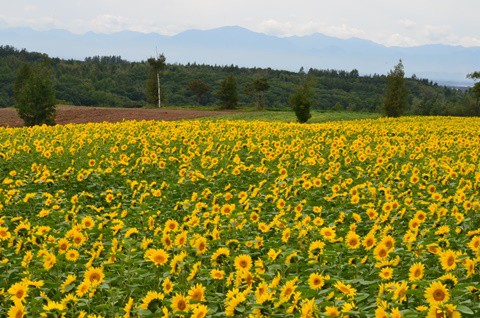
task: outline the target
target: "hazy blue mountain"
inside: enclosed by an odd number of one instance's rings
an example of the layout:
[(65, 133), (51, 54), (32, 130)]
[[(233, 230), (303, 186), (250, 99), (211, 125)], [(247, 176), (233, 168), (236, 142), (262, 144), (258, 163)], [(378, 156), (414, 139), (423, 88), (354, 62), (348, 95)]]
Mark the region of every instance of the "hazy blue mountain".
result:
[(168, 36), (152, 33), (147, 34), (129, 31), (107, 34), (88, 33), (80, 35), (63, 30), (37, 31), (27, 28), (0, 29), (0, 45), (10, 45), (32, 51), (44, 52), (53, 57), (80, 59), (96, 55), (116, 55), (132, 61), (145, 60), (157, 52), (165, 54), (169, 63), (185, 63), (192, 62), (223, 65), (232, 64), (249, 67), (267, 67), (297, 71), (303, 66), (307, 71), (309, 67), (325, 69), (358, 69), (361, 74), (386, 74), (402, 58), (407, 75), (415, 74), (419, 77), (426, 78), (442, 83), (465, 85), (471, 83), (464, 78), (467, 73), (480, 69), (480, 47), (467, 48), (459, 46), (437, 45), (429, 45), (413, 47), (388, 47), (366, 40), (355, 38), (341, 39), (316, 33), (308, 36), (276, 37), (233, 26), (204, 31), (198, 30), (189, 30), (173, 36)]

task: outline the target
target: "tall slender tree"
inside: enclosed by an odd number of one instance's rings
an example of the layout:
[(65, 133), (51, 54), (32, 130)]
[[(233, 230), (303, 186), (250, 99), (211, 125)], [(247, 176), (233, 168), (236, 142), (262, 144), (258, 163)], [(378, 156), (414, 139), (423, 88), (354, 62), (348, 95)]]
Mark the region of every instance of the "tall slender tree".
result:
[(405, 75), (402, 60), (400, 60), (393, 70), (388, 74), (387, 79), (387, 87), (385, 93), (383, 97), (383, 102), (382, 109), (384, 114), (389, 117), (398, 117), (402, 115), (406, 109), (408, 105), (408, 90), (406, 87), (404, 76)]
[(237, 106), (238, 100), (237, 81), (235, 76), (231, 75), (223, 80), (221, 84), (221, 88), (216, 92), (219, 96), (222, 103), (222, 108), (227, 109), (233, 109)]
[(251, 94), (256, 93), (257, 101), (257, 110), (261, 110), (265, 109), (265, 93), (270, 87), (267, 78), (263, 77), (255, 77), (252, 82), (246, 84), (245, 88), (245, 92), (249, 94)]
[[(474, 112), (475, 116), (480, 116), (480, 81), (475, 83), (472, 89), (472, 92), (475, 99), (475, 107)], [(467, 79), (468, 78), (475, 80), (475, 81), (480, 80), (480, 71), (478, 71), (467, 75)]]
[[(160, 75), (161, 71), (165, 69), (166, 64), (166, 60), (165, 55), (161, 54), (154, 58), (149, 58), (147, 61), (150, 66), (150, 71), (149, 78), (147, 81), (147, 100), (151, 102), (157, 102), (159, 109), (161, 106), (161, 96)], [(154, 83), (156, 78), (156, 84), (154, 88), (152, 83)]]
[(14, 85), (14, 95), (15, 107), (20, 117), (26, 126), (31, 126), (44, 124), (51, 125), (55, 125), (56, 103), (55, 91), (53, 83), (51, 67), (49, 59), (44, 61), (33, 66), (29, 64), (24, 64), (19, 70), (16, 81)]
[(311, 117), (311, 109), (313, 105), (314, 101), (313, 102), (314, 93), (313, 89), (315, 85), (316, 81), (313, 77), (302, 79), (302, 83), (296, 86), (296, 92), (289, 96), (289, 103), (295, 113), (298, 123), (306, 123)]
[(201, 99), (210, 89), (209, 85), (203, 81), (199, 79), (194, 79), (188, 82), (188, 89), (193, 93), (196, 95), (197, 102), (200, 106)]

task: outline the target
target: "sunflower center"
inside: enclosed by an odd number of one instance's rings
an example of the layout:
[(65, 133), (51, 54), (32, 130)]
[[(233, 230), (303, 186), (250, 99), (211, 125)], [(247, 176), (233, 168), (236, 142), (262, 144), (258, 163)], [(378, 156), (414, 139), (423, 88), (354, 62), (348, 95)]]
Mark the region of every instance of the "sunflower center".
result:
[(451, 256), (450, 256), (447, 261), (447, 263), (450, 267), (451, 266), (455, 263), (455, 259)]
[(285, 296), (289, 296), (293, 291), (292, 288), (288, 287), (285, 289), (284, 295), (285, 293)]
[(192, 295), (192, 299), (200, 301), (202, 297), (201, 297), (202, 295), (200, 291), (195, 291)]
[(341, 286), (340, 289), (342, 292), (348, 294), (350, 290), (344, 286)]
[(379, 256), (383, 258), (384, 257), (386, 256), (386, 250), (385, 249), (381, 249), (379, 252)]
[(179, 301), (177, 306), (180, 311), (184, 311), (186, 308), (186, 304), (184, 300), (181, 300)]
[(21, 299), (24, 295), (24, 291), (22, 290), (18, 290), (15, 295), (15, 297)]
[(165, 259), (164, 258), (162, 255), (158, 254), (154, 256), (154, 259), (155, 263), (163, 263)]
[(438, 290), (435, 290), (433, 294), (433, 298), (437, 301), (443, 301), (445, 298), (445, 294), (442, 290), (436, 289)]
[(92, 273), (90, 277), (90, 281), (99, 281), (100, 279), (100, 275), (97, 273)]

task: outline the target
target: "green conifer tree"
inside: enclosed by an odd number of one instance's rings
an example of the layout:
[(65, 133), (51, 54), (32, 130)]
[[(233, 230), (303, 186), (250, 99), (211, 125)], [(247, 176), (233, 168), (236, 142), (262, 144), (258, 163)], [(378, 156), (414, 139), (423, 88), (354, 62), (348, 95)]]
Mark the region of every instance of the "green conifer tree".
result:
[(31, 126), (44, 124), (51, 125), (55, 125), (56, 103), (55, 91), (53, 84), (51, 68), (48, 60), (46, 60), (34, 66), (25, 63), (19, 70), (14, 87), (14, 95), (15, 107), (20, 117), (26, 126)]
[(400, 60), (393, 70), (388, 74), (387, 79), (387, 87), (383, 99), (382, 110), (384, 114), (389, 117), (398, 117), (402, 115), (408, 106), (408, 90), (406, 87), (404, 76), (405, 75), (402, 60)]
[(233, 109), (237, 106), (238, 102), (237, 80), (236, 80), (235, 76), (231, 75), (223, 80), (221, 84), (221, 88), (217, 92), (220, 98), (222, 104), (222, 108), (227, 109)]

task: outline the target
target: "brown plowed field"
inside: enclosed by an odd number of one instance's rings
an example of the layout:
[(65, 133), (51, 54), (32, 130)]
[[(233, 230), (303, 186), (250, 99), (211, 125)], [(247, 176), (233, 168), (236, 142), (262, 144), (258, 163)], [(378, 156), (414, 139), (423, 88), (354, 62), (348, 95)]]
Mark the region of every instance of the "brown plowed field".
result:
[[(73, 106), (57, 106), (56, 124), (80, 123), (101, 122), (120, 122), (124, 120), (164, 120), (169, 121), (176, 120), (197, 118), (215, 116), (227, 114), (232, 112), (226, 111), (196, 110), (182, 109), (153, 109), (131, 108), (113, 108), (95, 107)], [(0, 126), (20, 127), (24, 124), (18, 116), (15, 108), (0, 108)]]

